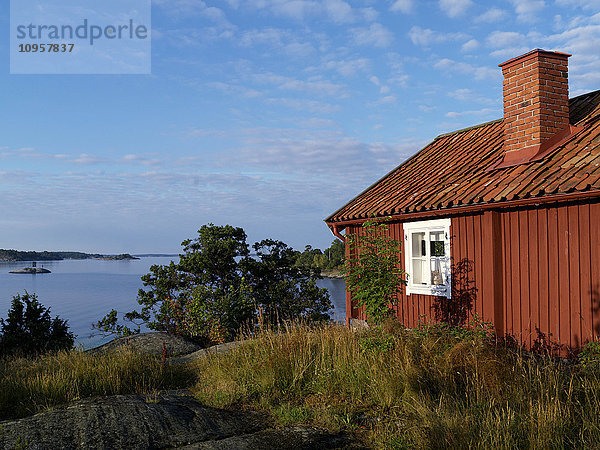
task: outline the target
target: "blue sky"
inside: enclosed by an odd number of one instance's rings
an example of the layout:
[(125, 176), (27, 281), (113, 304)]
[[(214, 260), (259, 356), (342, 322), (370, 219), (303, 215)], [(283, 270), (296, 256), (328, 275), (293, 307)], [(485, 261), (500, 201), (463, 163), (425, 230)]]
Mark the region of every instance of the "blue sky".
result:
[[(0, 50), (4, 64), (0, 77), (0, 247), (27, 250), (75, 250), (101, 252), (179, 252), (181, 240), (193, 236), (203, 223), (242, 225), (252, 242), (267, 237), (280, 239), (300, 250), (307, 244), (325, 248), (334, 238), (321, 220), (440, 134), (502, 117), (500, 63), (534, 48), (570, 52), (570, 96), (600, 89), (600, 1), (556, 0), (477, 2), (469, 0), (420, 1), (416, 0), (293, 0), (154, 0), (152, 12), (152, 75), (9, 75), (9, 45), (7, 32), (0, 39)], [(8, 2), (2, 2), (0, 24), (9, 27)]]

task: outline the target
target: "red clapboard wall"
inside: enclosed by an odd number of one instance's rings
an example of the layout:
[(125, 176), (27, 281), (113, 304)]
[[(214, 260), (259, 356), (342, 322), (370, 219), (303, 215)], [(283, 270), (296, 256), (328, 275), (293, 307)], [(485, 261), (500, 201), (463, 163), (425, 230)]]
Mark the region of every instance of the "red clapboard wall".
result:
[[(453, 216), (451, 220), (451, 256), (453, 266), (460, 261), (468, 261), (470, 286), (477, 290), (469, 313), (493, 323), (498, 334), (511, 336), (528, 348), (543, 334), (553, 342), (575, 348), (600, 335), (600, 202), (582, 202), (569, 204), (500, 210)], [(436, 320), (434, 305), (438, 298), (428, 295), (407, 295), (403, 292), (398, 297), (398, 304), (394, 307), (398, 319), (408, 327)], [(364, 312), (351, 303), (351, 295), (347, 291), (347, 318), (365, 319)], [(388, 228), (390, 236), (402, 242), (404, 234), (402, 224), (393, 221)], [(347, 226), (346, 234), (363, 233), (360, 225)]]

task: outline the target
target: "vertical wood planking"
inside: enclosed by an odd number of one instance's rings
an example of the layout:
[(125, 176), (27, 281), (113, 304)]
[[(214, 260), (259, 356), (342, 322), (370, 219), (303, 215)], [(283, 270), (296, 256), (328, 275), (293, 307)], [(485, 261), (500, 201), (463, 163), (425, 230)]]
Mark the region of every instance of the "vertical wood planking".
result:
[(520, 319), (521, 327), (521, 334), (523, 342), (530, 345), (532, 333), (531, 326), (529, 287), (529, 283), (528, 250), (530, 237), (529, 232), (527, 211), (522, 210), (518, 212), (519, 232), (519, 264), (520, 286), (520, 297), (521, 315)]
[[(465, 233), (464, 237), (466, 242), (466, 254), (464, 257), (474, 265), (475, 263), (474, 238), (474, 216), (465, 216)], [(477, 309), (477, 304), (476, 300), (473, 302), (471, 314), (477, 314), (481, 317), (481, 311)], [(467, 274), (471, 280), (475, 278), (474, 273)]]
[(548, 213), (547, 209), (539, 209), (537, 221), (538, 229), (538, 265), (539, 269), (538, 272), (539, 276), (538, 285), (538, 301), (540, 316), (540, 330), (547, 335), (550, 331), (550, 321), (549, 286), (548, 287), (549, 277), (548, 244)]
[[(483, 271), (483, 256), (482, 249), (483, 245), (482, 238), (482, 215), (477, 215), (473, 217), (474, 223), (474, 232), (472, 238), (474, 241), (474, 258), (473, 256), (474, 269), (475, 287), (477, 288), (475, 304), (476, 302), (476, 310), (480, 316), (487, 320), (491, 317), (493, 317), (493, 311), (486, 311), (483, 298), (483, 291), (484, 287), (483, 285), (484, 279), (482, 269)], [(487, 258), (492, 258), (494, 255), (487, 255)]]
[(591, 279), (590, 302), (591, 300), (592, 332), (595, 340), (600, 334), (600, 247), (600, 203), (590, 204), (590, 227)]
[[(390, 223), (392, 224), (388, 224), (388, 226), (391, 232), (391, 238), (398, 241), (399, 241), (401, 245), (402, 243), (403, 242), (398, 239), (398, 223)], [(398, 314), (399, 294), (396, 294), (396, 300), (395, 304), (391, 305), (395, 315), (397, 316)], [(400, 249), (400, 255), (402, 255), (402, 249), (400, 246), (399, 251)]]
[(530, 302), (530, 316), (532, 339), (536, 339), (537, 335), (537, 330), (541, 330), (540, 326), (539, 287), (539, 275), (538, 244), (540, 237), (538, 234), (537, 210), (534, 209), (527, 211), (528, 229), (528, 238), (529, 244), (528, 249), (528, 271), (529, 275), (528, 280), (529, 287), (528, 290)]
[(559, 304), (558, 309), (559, 313), (560, 329), (559, 339), (561, 342), (570, 343), (570, 324), (569, 297), (570, 293), (569, 284), (569, 264), (570, 260), (569, 255), (569, 235), (568, 212), (567, 208), (558, 208), (558, 237), (559, 289)]
[(590, 222), (590, 204), (579, 205), (579, 233), (581, 246), (580, 247), (580, 303), (581, 325), (581, 345), (593, 339), (592, 320), (592, 313), (591, 309), (592, 303), (591, 269)]
[(573, 348), (578, 347), (581, 343), (581, 324), (580, 303), (581, 299), (580, 290), (580, 251), (579, 222), (579, 210), (577, 205), (567, 206), (569, 225), (569, 237), (568, 241), (569, 249), (569, 311), (570, 333), (570, 344)]
[(558, 230), (558, 209), (552, 208), (547, 211), (548, 225), (548, 258), (549, 268), (548, 272), (549, 286), (549, 329), (554, 340), (560, 341), (560, 322), (559, 305), (560, 291), (559, 268), (559, 243)]
[(510, 221), (511, 258), (508, 275), (512, 280), (512, 285), (510, 301), (512, 306), (512, 316), (513, 328), (516, 338), (520, 340), (523, 339), (521, 318), (522, 316), (521, 308), (520, 285), (521, 281), (520, 256), (520, 249), (519, 220), (518, 213), (509, 213)]
[(510, 233), (511, 229), (510, 224), (510, 214), (502, 214), (503, 228), (503, 240), (504, 266), (503, 275), (505, 286), (504, 285), (503, 295), (505, 328), (505, 332), (514, 336), (513, 316), (512, 311), (512, 305), (513, 303), (511, 299), (512, 287), (512, 279), (510, 271), (511, 265), (511, 244)]

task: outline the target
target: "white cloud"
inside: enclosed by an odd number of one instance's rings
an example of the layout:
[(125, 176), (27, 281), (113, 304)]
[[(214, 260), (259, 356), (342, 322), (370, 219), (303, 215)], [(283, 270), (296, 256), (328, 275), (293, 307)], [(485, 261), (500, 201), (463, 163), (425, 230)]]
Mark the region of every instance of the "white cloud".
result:
[(82, 153), (74, 158), (69, 160), (71, 163), (79, 165), (92, 165), (104, 163), (106, 162), (106, 159), (92, 154)]
[(581, 8), (585, 10), (591, 10), (595, 8), (600, 8), (600, 0), (555, 0), (556, 4), (560, 6), (574, 8), (572, 7), (577, 7)]
[(373, 102), (368, 103), (367, 106), (374, 107), (389, 104), (393, 104), (397, 103), (397, 97), (394, 95), (385, 95)]
[(448, 58), (443, 58), (434, 64), (434, 67), (439, 70), (446, 72), (454, 72), (466, 75), (478, 80), (486, 79), (497, 80), (501, 78), (500, 71), (495, 68), (484, 66), (474, 66), (470, 64), (452, 60)]
[(302, 80), (273, 73), (257, 73), (250, 76), (254, 82), (281, 90), (292, 91), (296, 91), (310, 93), (318, 95), (325, 95), (337, 97), (342, 97), (346, 95), (345, 88), (343, 85), (325, 80), (319, 77), (313, 77), (306, 80)]
[(480, 44), (479, 43), (476, 39), (472, 39), (464, 43), (461, 47), (461, 51), (466, 52), (471, 52), (479, 48)]
[(228, 20), (224, 11), (216, 7), (211, 6), (207, 6), (205, 2), (201, 0), (152, 0), (153, 2), (164, 10), (166, 14), (179, 18), (187, 18), (191, 16), (196, 16), (205, 18), (213, 22), (219, 26), (232, 29), (235, 28)]
[(539, 13), (544, 9), (546, 5), (544, 0), (510, 0), (514, 7), (517, 14), (517, 20), (524, 22), (533, 22), (538, 20)]
[(394, 36), (392, 32), (379, 23), (373, 23), (367, 28), (362, 27), (351, 30), (352, 38), (357, 45), (371, 45), (377, 47), (388, 47), (394, 41)]
[(363, 72), (367, 70), (371, 64), (370, 60), (366, 58), (356, 58), (358, 59), (338, 60), (334, 60), (328, 61), (322, 66), (327, 70), (334, 70), (343, 76), (348, 77), (353, 76), (360, 72)]
[(439, 0), (439, 5), (443, 12), (451, 18), (455, 18), (464, 15), (466, 12), (474, 3), (470, 0)]
[(445, 114), (446, 117), (452, 118), (456, 118), (466, 116), (478, 116), (485, 117), (496, 116), (500, 118), (501, 114), (498, 109), (490, 108), (483, 108), (479, 110), (475, 110), (456, 112), (451, 111)]
[(247, 0), (244, 5), (252, 9), (266, 10), (277, 16), (289, 18), (299, 21), (303, 21), (313, 17), (324, 17), (336, 24), (346, 24), (355, 22), (361, 14), (363, 17), (371, 15), (369, 11), (359, 10), (354, 9), (350, 4), (342, 0), (326, 0), (322, 1), (304, 0)]
[(569, 78), (570, 90), (572, 94), (589, 92), (591, 90), (597, 89), (600, 84), (600, 57), (597, 44), (600, 33), (600, 13), (584, 18), (575, 18), (572, 22), (578, 24), (561, 32), (540, 38), (547, 48), (573, 54), (569, 61)]
[(498, 22), (505, 19), (509, 14), (504, 10), (495, 7), (490, 9), (484, 13), (476, 17), (475, 20), (477, 22), (482, 22), (491, 23)]
[(415, 6), (414, 1), (415, 0), (395, 0), (391, 6), (390, 5), (390, 10), (394, 12), (400, 12), (406, 14), (413, 12)]
[(433, 44), (451, 41), (456, 41), (468, 39), (468, 35), (460, 32), (444, 33), (439, 32), (429, 29), (424, 29), (418, 26), (414, 26), (409, 30), (408, 35), (413, 44), (424, 47), (427, 47)]
[(354, 12), (352, 8), (349, 4), (344, 1), (340, 0), (327, 0), (322, 4), (328, 16), (333, 22), (337, 24), (341, 24), (350, 23), (355, 21), (355, 16)]
[(282, 105), (300, 111), (323, 114), (330, 114), (338, 111), (342, 108), (338, 105), (315, 100), (292, 98), (268, 98), (267, 101), (269, 103)]
[[(531, 32), (526, 35), (516, 32), (494, 31), (487, 36), (486, 41), (487, 46), (494, 49), (490, 54), (490, 56), (499, 60), (506, 60), (520, 55), (526, 53), (536, 46), (543, 46), (540, 42), (541, 35)], [(533, 44), (529, 44), (531, 41)]]
[(301, 21), (305, 19), (308, 16), (317, 15), (321, 8), (318, 2), (298, 0), (292, 1), (276, 1), (262, 2), (265, 3), (270, 4), (271, 11), (277, 15), (286, 17)]
[[(234, 159), (237, 163), (285, 173), (304, 175), (309, 174), (326, 174), (333, 179), (343, 178), (350, 171), (353, 175), (353, 181), (366, 184), (374, 178), (373, 173), (382, 173), (395, 166), (419, 148), (423, 144), (410, 141), (399, 144), (365, 143), (355, 138), (346, 136), (337, 131), (319, 130), (304, 130), (277, 128), (261, 128), (247, 130), (247, 135), (243, 137), (244, 145)], [(230, 165), (232, 155), (224, 155)]]
[(527, 37), (521, 33), (515, 32), (494, 31), (487, 36), (486, 40), (487, 44), (493, 48), (500, 48), (513, 47), (521, 45), (527, 42)]
[(447, 93), (448, 96), (452, 98), (460, 101), (471, 102), (475, 102), (485, 104), (492, 104), (496, 102), (494, 100), (483, 96), (476, 93), (472, 90), (468, 88), (460, 88), (454, 90)]
[(365, 21), (370, 22), (376, 21), (379, 15), (378, 11), (371, 7), (367, 7), (369, 8), (362, 8), (360, 9), (360, 13)]
[[(375, 86), (379, 87), (380, 91), (380, 94), (384, 95), (389, 93), (391, 91), (389, 87), (381, 82), (378, 77), (372, 75), (369, 79)], [(388, 97), (383, 97), (387, 99), (387, 100), (382, 102), (385, 103), (392, 103), (396, 100), (394, 96), (386, 96)]]

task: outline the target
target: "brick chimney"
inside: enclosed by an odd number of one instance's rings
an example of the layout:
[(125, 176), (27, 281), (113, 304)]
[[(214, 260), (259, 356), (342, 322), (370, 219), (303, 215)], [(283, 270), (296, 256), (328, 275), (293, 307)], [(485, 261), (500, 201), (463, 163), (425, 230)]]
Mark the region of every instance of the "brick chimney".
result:
[(568, 72), (567, 60), (570, 54), (536, 49), (500, 64), (504, 78), (503, 87), (504, 117), (504, 142), (505, 154), (501, 164), (494, 168), (505, 167), (541, 159), (551, 146), (562, 140), (570, 133), (569, 121)]

